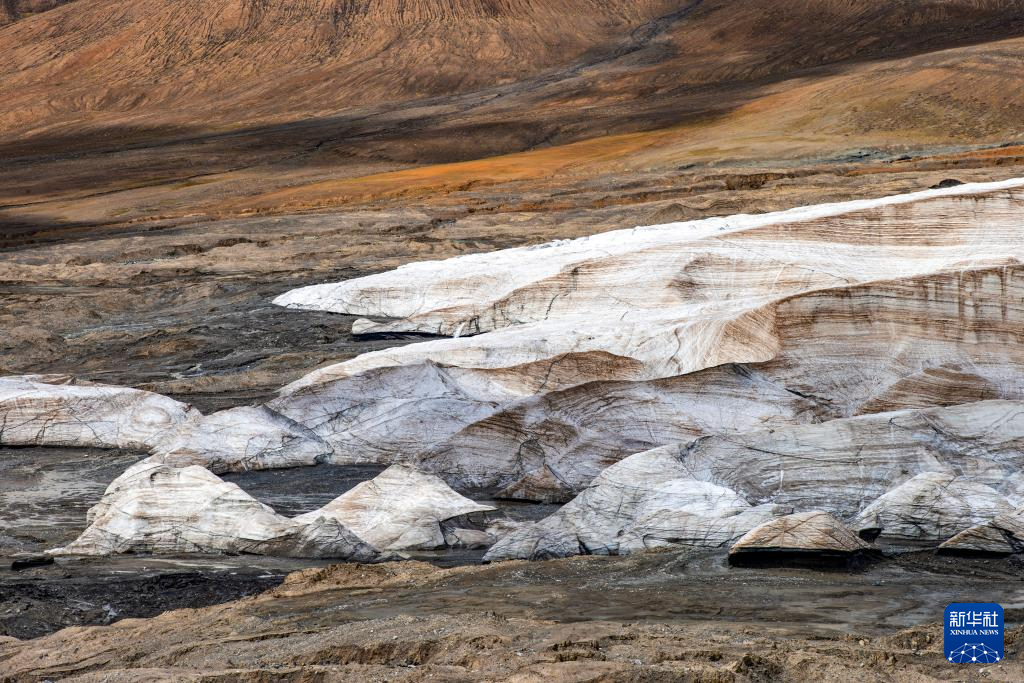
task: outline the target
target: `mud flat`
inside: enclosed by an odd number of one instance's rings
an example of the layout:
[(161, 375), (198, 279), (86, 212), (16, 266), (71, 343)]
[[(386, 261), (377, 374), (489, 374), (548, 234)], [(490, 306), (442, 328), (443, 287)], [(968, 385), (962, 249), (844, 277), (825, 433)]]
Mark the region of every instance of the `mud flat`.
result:
[(145, 457), (144, 453), (86, 448), (81, 449), (38, 447), (0, 448), (0, 553), (7, 555), (19, 552), (39, 552), (54, 544), (73, 540), (81, 530), (86, 511), (98, 500), (109, 483), (131, 465)]

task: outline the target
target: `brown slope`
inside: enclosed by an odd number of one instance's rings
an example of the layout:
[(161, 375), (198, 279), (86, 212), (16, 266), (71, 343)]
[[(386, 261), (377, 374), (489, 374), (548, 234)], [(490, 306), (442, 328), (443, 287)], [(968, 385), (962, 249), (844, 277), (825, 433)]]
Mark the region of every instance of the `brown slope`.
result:
[(0, 26), (13, 22), (18, 18), (18, 8), (15, 0), (0, 0)]
[(23, 17), (50, 10), (72, 0), (0, 0), (0, 27), (13, 22)]
[[(1020, 119), (1020, 43), (992, 39), (1024, 34), (1024, 5), (1006, 0), (939, 0), (887, 2), (718, 0), (629, 3), (550, 0), (508, 3), (458, 2), (424, 5), (394, 2), (228, 6), (227, 0), (197, 2), (81, 0), (0, 30), (0, 51), (13, 57), (0, 66), (0, 96), (8, 103), (0, 117), (0, 160), (0, 223), (21, 231), (56, 219), (89, 224), (335, 205), (394, 193), (378, 190), (377, 173), (411, 166), (481, 159), (440, 183), (444, 191), (520, 178), (563, 178), (567, 167), (579, 176), (740, 160), (768, 164), (802, 158), (813, 163), (863, 147), (939, 147), (997, 144), (1016, 138)], [(539, 148), (541, 154), (508, 160), (497, 155)], [(637, 132), (651, 137), (601, 139), (601, 135)], [(261, 194), (298, 186), (298, 197)], [(312, 185), (341, 178), (356, 188)], [(317, 29), (329, 14), (332, 31)], [(544, 149), (589, 138), (578, 146)], [(432, 193), (436, 182), (413, 186)]]
[(398, 0), (291, 0), (275, 3), (252, 0), (145, 0), (129, 3), (89, 0), (19, 24), (0, 35), (0, 49), (10, 58), (0, 70), (0, 93), (26, 106), (17, 113), (8, 110), (4, 127), (16, 128), (99, 112), (118, 118), (159, 110), (165, 119), (196, 123), (189, 115), (204, 111), (224, 123), (245, 119), (310, 116), (374, 103), (433, 95), (447, 95), (522, 78), (570, 60), (661, 14), (672, 2), (653, 0), (608, 3), (597, 0), (560, 0), (556, 2), (467, 0), (421, 3)]
[[(768, 166), (856, 161), (856, 154), (878, 154), (878, 148), (892, 150), (892, 158), (920, 148), (994, 146), (1023, 139), (1019, 122), (1024, 120), (1024, 90), (1019, 87), (1024, 59), (1024, 38), (849, 66), (836, 73), (785, 81), (752, 91), (751, 101), (719, 116), (651, 131), (602, 137), (498, 157), (415, 168), (300, 185), (259, 196), (248, 196), (226, 207), (259, 211), (298, 210), (355, 204), (384, 199), (406, 202), (476, 193), (488, 186), (515, 183), (518, 191), (535, 191), (603, 176), (629, 176), (656, 169), (676, 175), (680, 166), (697, 165), (696, 176), (711, 165), (725, 163)], [(1019, 151), (1012, 147), (968, 159), (937, 161), (930, 168), (1001, 165)], [(887, 173), (900, 168), (887, 166)]]
[(521, 85), (516, 104), (556, 111), (543, 114), (516, 106), (513, 113), (544, 121), (565, 113), (575, 120), (579, 104), (611, 106), (625, 98), (643, 98), (640, 111), (667, 108), (684, 114), (693, 109), (678, 99), (698, 88), (714, 88), (789, 75), (806, 68), (849, 60), (895, 56), (1024, 34), (1024, 7), (1011, 0), (867, 0), (810, 0), (759, 2), (752, 0), (614, 0), (455, 0), (415, 4), (400, 0), (293, 0), (279, 4), (240, 0), (138, 1), (86, 0), (9, 26), (0, 36), (0, 51), (9, 57), (0, 68), (0, 94), (9, 105), (0, 125), (9, 131), (97, 119), (146, 126), (174, 124), (205, 128), (217, 123), (235, 126), (241, 121), (297, 119), (354, 110), (374, 104), (457, 94), (496, 86)]
[[(415, 161), (405, 155), (417, 151), (429, 159), (448, 154), (487, 153), (485, 144), (473, 144), (462, 115), (438, 116), (419, 126), (408, 122), (367, 135), (346, 136), (313, 127), (296, 135), (325, 136), (322, 140), (296, 138), (294, 151), (269, 128), (253, 130), (248, 140), (280, 147), (244, 149), (257, 163), (238, 167), (224, 137), (169, 148), (194, 163), (181, 170), (185, 178), (167, 179), (176, 170), (150, 149), (32, 164), (9, 171), (0, 195), (23, 205), (5, 212), (40, 224), (60, 216), (93, 223), (198, 213), (210, 216), (389, 203), (488, 209), (514, 198), (525, 209), (565, 208), (567, 202), (617, 203), (648, 200), (659, 192), (681, 197), (703, 178), (729, 174), (715, 165), (775, 167), (832, 165), (834, 172), (872, 172), (857, 167), (858, 156), (867, 162), (981, 146), (994, 147), (1020, 139), (1019, 121), (1024, 120), (1024, 90), (1018, 87), (1024, 40), (1016, 39), (898, 59), (846, 65), (842, 69), (751, 89), (751, 101), (720, 115), (650, 131), (608, 136), (469, 161), (392, 170)], [(1020, 164), (1021, 152), (1008, 147), (1000, 153), (941, 159), (914, 168), (965, 168)], [(479, 119), (500, 121), (501, 113), (484, 105), (473, 112)], [(49, 182), (64, 199), (40, 197)], [(605, 194), (586, 198), (587, 186), (606, 187)], [(885, 172), (900, 172), (903, 162), (882, 167)], [(99, 190), (84, 193), (81, 180)], [(611, 190), (619, 185), (630, 188), (628, 192)]]

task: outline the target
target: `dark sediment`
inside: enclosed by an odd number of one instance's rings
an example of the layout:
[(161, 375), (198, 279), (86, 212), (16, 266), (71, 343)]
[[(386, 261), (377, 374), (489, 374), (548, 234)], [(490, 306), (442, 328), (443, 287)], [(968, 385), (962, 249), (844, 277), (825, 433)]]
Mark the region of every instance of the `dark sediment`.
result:
[(129, 558), (124, 561), (115, 560), (64, 566), (44, 567), (11, 575), (10, 571), (0, 570), (0, 634), (20, 638), (33, 638), (70, 626), (110, 624), (124, 618), (137, 618), (154, 616), (170, 609), (196, 608), (228, 601), (263, 591), (280, 583), (292, 567), (262, 567), (250, 558), (225, 569), (223, 560), (194, 558), (177, 566), (171, 561), (148, 558)]
[[(85, 527), (86, 512), (100, 497), (109, 483), (146, 454), (114, 450), (50, 448), (0, 448), (0, 585), (0, 634), (22, 638), (35, 637), (67, 626), (107, 624), (123, 618), (148, 617), (170, 609), (208, 606), (262, 591), (279, 583), (285, 575), (295, 570), (328, 565), (329, 561), (239, 556), (123, 556), (110, 558), (62, 559), (55, 564), (13, 567), (15, 562), (73, 540)], [(375, 477), (385, 466), (323, 466), (224, 474), (224, 478), (288, 517), (315, 510), (359, 483)], [(408, 552), (410, 556), (442, 567), (478, 563), (485, 552), (481, 548)], [(516, 520), (538, 519), (556, 510), (555, 506), (483, 498), (483, 502), (502, 508), (500, 515)]]

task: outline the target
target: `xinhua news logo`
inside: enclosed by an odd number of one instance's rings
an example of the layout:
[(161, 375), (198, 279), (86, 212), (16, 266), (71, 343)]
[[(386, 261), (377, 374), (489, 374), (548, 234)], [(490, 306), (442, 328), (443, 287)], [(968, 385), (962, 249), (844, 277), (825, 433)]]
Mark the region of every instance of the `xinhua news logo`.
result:
[(953, 603), (946, 607), (944, 623), (944, 651), (948, 661), (959, 664), (990, 664), (1000, 662), (1004, 655), (1004, 631), (1003, 608), (997, 603)]

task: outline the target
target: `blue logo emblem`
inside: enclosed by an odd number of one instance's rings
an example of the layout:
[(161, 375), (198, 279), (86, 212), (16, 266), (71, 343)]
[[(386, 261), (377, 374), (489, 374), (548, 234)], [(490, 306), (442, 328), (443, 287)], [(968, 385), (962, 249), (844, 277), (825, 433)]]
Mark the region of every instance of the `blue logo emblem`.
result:
[(948, 661), (960, 664), (991, 664), (1001, 661), (1004, 655), (1004, 633), (1003, 608), (997, 603), (953, 603), (946, 607), (944, 623), (944, 653)]

